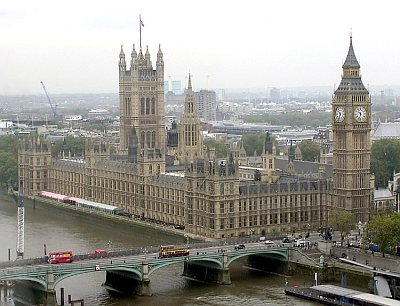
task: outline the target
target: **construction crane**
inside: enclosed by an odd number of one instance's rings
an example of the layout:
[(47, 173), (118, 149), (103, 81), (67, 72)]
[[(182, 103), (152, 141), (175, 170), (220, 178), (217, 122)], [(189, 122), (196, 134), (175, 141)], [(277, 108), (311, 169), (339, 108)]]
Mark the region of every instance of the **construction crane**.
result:
[(18, 226), (17, 233), (17, 259), (23, 259), (24, 253), (24, 207), (23, 186), (23, 182), (22, 177), (19, 181), (18, 200), (17, 205), (18, 209), (17, 216), (17, 223), (18, 221), (17, 228)]
[(50, 98), (48, 94), (45, 86), (42, 80), (41, 82), (40, 82), (42, 86), (46, 96), (51, 108), (53, 115), (54, 119), (57, 120), (59, 119), (58, 115), (56, 111), (56, 105), (53, 106), (53, 105)]

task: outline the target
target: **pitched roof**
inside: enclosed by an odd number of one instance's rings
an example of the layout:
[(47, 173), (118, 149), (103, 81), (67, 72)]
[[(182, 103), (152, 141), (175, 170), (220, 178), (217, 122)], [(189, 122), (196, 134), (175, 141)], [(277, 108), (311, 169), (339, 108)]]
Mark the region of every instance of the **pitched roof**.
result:
[(373, 133), (372, 137), (373, 139), (390, 138), (400, 138), (400, 123), (379, 123), (379, 124)]
[(350, 44), (347, 56), (343, 65), (342, 68), (360, 68), (360, 66), (355, 55), (352, 43), (352, 38), (350, 35)]

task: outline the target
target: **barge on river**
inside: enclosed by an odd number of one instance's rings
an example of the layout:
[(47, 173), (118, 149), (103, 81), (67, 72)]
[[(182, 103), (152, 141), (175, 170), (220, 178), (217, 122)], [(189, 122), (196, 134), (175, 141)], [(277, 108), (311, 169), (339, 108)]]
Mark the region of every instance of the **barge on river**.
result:
[(306, 288), (308, 287), (300, 287), (286, 288), (285, 293), (289, 295), (312, 301), (322, 304), (329, 305), (345, 305), (343, 306), (352, 305), (375, 306), (400, 306), (400, 301), (389, 298), (354, 290), (332, 285), (319, 285)]

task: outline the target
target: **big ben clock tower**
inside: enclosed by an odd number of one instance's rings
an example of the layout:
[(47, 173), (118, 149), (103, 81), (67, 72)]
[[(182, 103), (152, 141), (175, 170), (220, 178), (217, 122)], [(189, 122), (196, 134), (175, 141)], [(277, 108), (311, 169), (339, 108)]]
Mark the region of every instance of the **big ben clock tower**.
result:
[(368, 91), (362, 83), (360, 72), (360, 67), (353, 49), (352, 38), (350, 35), (350, 45), (346, 59), (342, 67), (343, 71), (342, 79), (340, 84), (334, 93), (332, 104), (333, 124), (333, 183), (332, 206), (332, 210), (344, 210), (352, 213), (357, 221), (365, 222), (369, 219), (373, 206), (373, 191), (370, 184), (370, 166), (371, 144), (370, 136), (371, 126), (371, 100)]

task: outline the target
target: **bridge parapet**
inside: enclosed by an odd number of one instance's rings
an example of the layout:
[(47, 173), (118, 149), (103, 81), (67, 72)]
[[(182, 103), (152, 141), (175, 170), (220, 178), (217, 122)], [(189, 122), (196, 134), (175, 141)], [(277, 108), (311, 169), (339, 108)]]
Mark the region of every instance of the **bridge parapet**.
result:
[(203, 279), (196, 276), (196, 273), (209, 273), (210, 277), (203, 280), (214, 282), (221, 284), (231, 284), (229, 269), (231, 263), (243, 257), (260, 257), (260, 261), (266, 258), (283, 262), (288, 261), (289, 257), (289, 248), (281, 246), (267, 246), (262, 244), (252, 245), (247, 245), (245, 249), (237, 250), (228, 246), (212, 248), (191, 249), (189, 256), (166, 258), (158, 258), (158, 253), (143, 254), (142, 252), (136, 252), (136, 255), (124, 256), (120, 257), (120, 253), (108, 253), (107, 256), (111, 254), (117, 254), (117, 257), (105, 258), (101, 256), (98, 258), (91, 258), (64, 264), (39, 264), (27, 266), (15, 266), (0, 270), (0, 280), (20, 280), (33, 282), (41, 285), (44, 291), (53, 292), (56, 285), (61, 281), (67, 278), (80, 274), (89, 273), (97, 271), (109, 272), (115, 275), (120, 274), (131, 279), (134, 282), (138, 282), (136, 293), (143, 295), (151, 295), (150, 276), (157, 270), (172, 264), (180, 263), (184, 263), (184, 275), (197, 279)]

